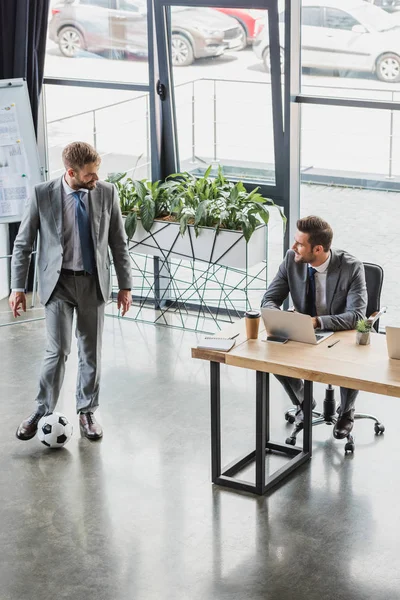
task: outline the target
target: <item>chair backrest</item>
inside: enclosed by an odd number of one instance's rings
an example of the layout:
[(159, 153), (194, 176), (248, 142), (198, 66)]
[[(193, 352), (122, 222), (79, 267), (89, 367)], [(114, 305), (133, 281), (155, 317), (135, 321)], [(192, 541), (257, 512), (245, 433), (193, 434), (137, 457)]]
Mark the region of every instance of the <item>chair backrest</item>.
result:
[[(371, 263), (363, 263), (365, 271), (366, 283), (368, 298), (366, 316), (368, 317), (375, 312), (380, 311), (380, 302), (384, 273), (382, 268), (378, 265)], [(379, 324), (379, 320), (374, 323), (374, 327), (378, 332)]]

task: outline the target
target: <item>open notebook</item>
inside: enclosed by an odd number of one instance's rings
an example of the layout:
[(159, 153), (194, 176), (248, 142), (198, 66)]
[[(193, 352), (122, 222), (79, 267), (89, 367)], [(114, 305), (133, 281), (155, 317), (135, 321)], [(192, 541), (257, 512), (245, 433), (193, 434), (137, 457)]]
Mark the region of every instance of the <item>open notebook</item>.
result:
[(216, 350), (223, 351), (227, 352), (235, 345), (236, 341), (235, 339), (224, 338), (212, 337), (205, 337), (198, 343), (197, 348), (202, 349)]

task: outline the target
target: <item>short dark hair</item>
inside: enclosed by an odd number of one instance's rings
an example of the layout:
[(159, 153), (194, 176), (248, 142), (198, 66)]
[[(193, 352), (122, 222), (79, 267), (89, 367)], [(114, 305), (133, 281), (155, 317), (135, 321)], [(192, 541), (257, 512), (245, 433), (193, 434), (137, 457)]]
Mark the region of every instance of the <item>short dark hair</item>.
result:
[(300, 232), (308, 234), (311, 247), (313, 248), (317, 245), (322, 245), (325, 252), (329, 251), (332, 243), (333, 233), (331, 226), (323, 219), (317, 216), (310, 216), (299, 219), (297, 222), (297, 228)]
[(62, 158), (65, 168), (77, 170), (82, 169), (86, 164), (95, 163), (99, 165), (101, 161), (101, 158), (99, 154), (90, 144), (83, 142), (74, 142), (67, 145), (62, 152)]

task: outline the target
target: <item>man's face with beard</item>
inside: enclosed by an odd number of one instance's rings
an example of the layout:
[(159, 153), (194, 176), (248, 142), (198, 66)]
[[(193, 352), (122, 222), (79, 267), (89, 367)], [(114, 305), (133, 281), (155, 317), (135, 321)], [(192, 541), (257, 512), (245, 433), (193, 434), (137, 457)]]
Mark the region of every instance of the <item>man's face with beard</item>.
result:
[(318, 256), (321, 256), (318, 250), (323, 248), (320, 246), (315, 246), (312, 248), (309, 242), (309, 235), (300, 231), (296, 231), (294, 244), (292, 246), (293, 251), (295, 252), (295, 262), (300, 263), (306, 263), (313, 264), (314, 261), (318, 260)]
[(99, 178), (98, 177), (99, 164), (95, 163), (89, 163), (78, 169), (68, 169), (67, 172), (70, 180), (69, 185), (74, 189), (79, 189), (81, 188), (90, 190), (94, 189)]

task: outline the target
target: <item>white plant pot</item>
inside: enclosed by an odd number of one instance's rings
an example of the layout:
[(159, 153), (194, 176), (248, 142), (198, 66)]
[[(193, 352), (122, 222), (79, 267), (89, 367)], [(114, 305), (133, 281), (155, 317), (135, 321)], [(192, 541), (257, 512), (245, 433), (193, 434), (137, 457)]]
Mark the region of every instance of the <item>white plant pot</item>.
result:
[(370, 343), (370, 332), (364, 333), (357, 331), (356, 334), (356, 343), (359, 345), (369, 345)]
[(266, 226), (262, 224), (255, 230), (247, 244), (242, 231), (222, 230), (217, 234), (215, 228), (201, 227), (199, 236), (196, 237), (193, 225), (189, 225), (186, 233), (182, 237), (179, 231), (179, 223), (164, 221), (155, 221), (150, 232), (145, 231), (139, 219), (136, 230), (130, 245), (130, 250), (137, 253), (158, 256), (163, 258), (176, 257), (188, 260), (197, 260), (240, 269), (247, 269), (261, 262), (266, 259)]

